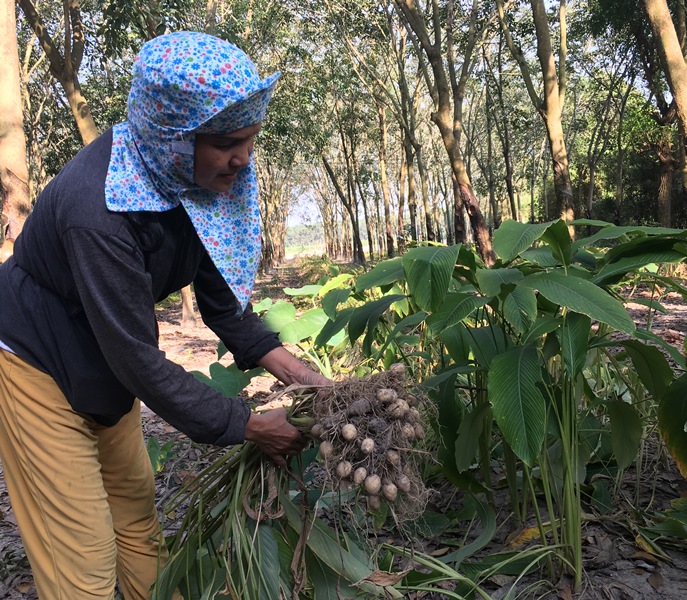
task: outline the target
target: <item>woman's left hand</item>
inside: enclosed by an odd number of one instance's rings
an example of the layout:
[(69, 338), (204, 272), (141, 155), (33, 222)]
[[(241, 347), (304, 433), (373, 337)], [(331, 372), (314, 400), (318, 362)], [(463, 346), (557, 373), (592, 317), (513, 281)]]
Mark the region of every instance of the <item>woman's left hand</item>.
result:
[(317, 386), (322, 385), (330, 385), (334, 382), (309, 368), (284, 348), (278, 347), (266, 354), (258, 363), (278, 379), (287, 385), (296, 384)]

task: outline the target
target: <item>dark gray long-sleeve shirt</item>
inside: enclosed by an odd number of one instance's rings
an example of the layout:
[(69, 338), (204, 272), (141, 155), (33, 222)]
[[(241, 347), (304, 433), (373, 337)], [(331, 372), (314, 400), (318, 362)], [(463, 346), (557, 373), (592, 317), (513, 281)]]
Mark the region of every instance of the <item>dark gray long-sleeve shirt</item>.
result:
[(205, 251), (182, 206), (163, 213), (116, 213), (106, 210), (104, 190), (112, 137), (109, 131), (81, 151), (44, 189), (16, 242), (14, 257), (0, 266), (0, 339), (22, 358), (53, 377), (75, 411), (91, 415), (97, 421), (109, 426), (129, 411), (135, 396), (167, 421), (195, 441), (225, 446), (243, 441), (249, 410), (244, 401), (223, 397), (167, 358), (158, 347), (155, 303), (192, 282), (202, 319), (229, 348), (240, 368), (252, 368), (263, 355), (280, 345), (276, 335), (266, 329), (250, 307), (240, 316), (236, 315), (237, 301)]

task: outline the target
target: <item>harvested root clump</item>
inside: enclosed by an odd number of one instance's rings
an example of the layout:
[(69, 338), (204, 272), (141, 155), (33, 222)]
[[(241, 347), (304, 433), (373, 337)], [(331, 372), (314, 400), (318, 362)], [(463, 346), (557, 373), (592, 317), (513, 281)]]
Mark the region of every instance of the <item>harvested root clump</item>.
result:
[(327, 469), (329, 479), (334, 486), (349, 487), (353, 485), (359, 487), (361, 504), (372, 511), (378, 510), (383, 501), (388, 504), (399, 521), (415, 518), (423, 512), (428, 495), (418, 471), (419, 458), (416, 446), (424, 436), (420, 398), (412, 391), (403, 365), (394, 365), (389, 371), (335, 383), (332, 387), (320, 390), (318, 396), (300, 409), (315, 420), (308, 433), (320, 444), (319, 455)]

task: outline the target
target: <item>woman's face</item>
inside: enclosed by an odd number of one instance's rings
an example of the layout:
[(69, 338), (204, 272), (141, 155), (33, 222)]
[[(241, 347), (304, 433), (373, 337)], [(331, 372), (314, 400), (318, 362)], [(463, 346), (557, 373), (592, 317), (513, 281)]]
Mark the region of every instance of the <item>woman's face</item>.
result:
[(262, 125), (256, 124), (224, 135), (206, 134), (197, 134), (195, 141), (194, 170), (195, 184), (215, 192), (225, 192), (230, 189), (237, 177), (239, 171), (248, 165), (250, 156), (253, 150), (254, 140)]

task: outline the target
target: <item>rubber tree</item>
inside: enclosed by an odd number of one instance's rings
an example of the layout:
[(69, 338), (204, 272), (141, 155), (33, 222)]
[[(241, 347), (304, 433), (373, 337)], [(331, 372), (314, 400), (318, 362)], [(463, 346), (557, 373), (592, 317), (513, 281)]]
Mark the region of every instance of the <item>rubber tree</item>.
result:
[(51, 72), (62, 88), (76, 123), (84, 145), (88, 144), (96, 138), (99, 134), (87, 102), (82, 93), (78, 75), (84, 53), (85, 39), (84, 30), (78, 0), (67, 0), (63, 1), (64, 39), (61, 43), (51, 36), (35, 6), (32, 0), (18, 0), (27, 22), (35, 33), (43, 50), (48, 58)]
[(452, 171), (454, 214), (454, 240), (461, 243), (467, 239), (463, 213), (467, 212), (478, 250), (485, 263), (492, 264), (495, 258), (488, 229), (470, 180), (460, 146), (463, 124), (463, 102), (466, 86), (474, 61), (474, 50), (479, 36), (477, 17), (480, 6), (478, 1), (474, 0), (469, 14), (468, 29), (463, 50), (463, 62), (460, 70), (456, 67), (453, 42), (455, 34), (455, 3), (449, 0), (445, 7), (440, 7), (438, 0), (431, 0), (431, 11), (427, 6), (427, 12), (422, 11), (415, 0), (394, 0), (394, 5), (416, 48), (422, 71), (433, 100), (434, 108), (431, 118), (439, 131)]
[(540, 67), (544, 93), (540, 96), (537, 92), (530, 67), (522, 50), (516, 43), (512, 36), (503, 0), (496, 0), (499, 16), (499, 21), (511, 54), (519, 66), (528, 94), (535, 108), (543, 120), (547, 131), (548, 143), (552, 160), (554, 183), (558, 212), (564, 220), (571, 221), (574, 217), (573, 195), (565, 137), (562, 118), (567, 78), (566, 64), (567, 52), (567, 31), (566, 0), (560, 0), (559, 9), (560, 41), (557, 67), (547, 12), (544, 0), (530, 0), (537, 47), (537, 56)]
[[(687, 145), (687, 65), (685, 61), (685, 9), (682, 0), (677, 3), (680, 10), (677, 20), (681, 33), (681, 40), (668, 7), (666, 0), (643, 0), (643, 5), (650, 24), (662, 68), (675, 103), (684, 161), (684, 149)], [(672, 223), (670, 207), (659, 207), (659, 218), (661, 225), (669, 227)], [(661, 181), (662, 185), (659, 189), (659, 196), (667, 194), (663, 188), (671, 183)], [(667, 145), (664, 145), (663, 152), (667, 151)], [(683, 168), (683, 177), (687, 170)], [(668, 163), (664, 158), (662, 164)]]
[(26, 141), (24, 133), (21, 92), (20, 70), (16, 26), (15, 0), (0, 0), (0, 80), (3, 84), (0, 88), (0, 204), (2, 219), (2, 229), (0, 233), (0, 263), (11, 254), (14, 239), (18, 236), (30, 211), (30, 202), (26, 153)]

